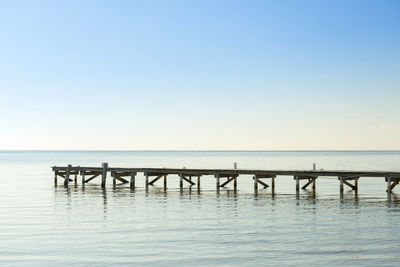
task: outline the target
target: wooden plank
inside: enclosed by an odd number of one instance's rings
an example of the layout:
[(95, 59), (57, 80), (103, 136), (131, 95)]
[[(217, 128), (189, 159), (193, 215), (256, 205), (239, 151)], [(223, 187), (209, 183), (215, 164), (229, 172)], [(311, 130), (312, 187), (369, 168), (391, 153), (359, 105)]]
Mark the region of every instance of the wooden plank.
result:
[(313, 178), (309, 179), (309, 180), (302, 188), (302, 189), (306, 189), (310, 184), (314, 183), (317, 178)]
[(86, 183), (87, 183), (92, 180), (101, 175), (99, 174), (95, 174), (97, 175), (94, 175), (83, 182)]
[[(181, 173), (191, 175), (189, 174), (206, 175), (214, 175), (218, 173), (220, 177), (224, 175), (276, 175), (292, 176), (296, 175), (301, 176), (328, 176), (335, 177), (340, 176), (347, 177), (351, 176), (364, 177), (385, 177), (389, 176), (393, 177), (395, 176), (400, 177), (400, 172), (386, 171), (358, 171), (336, 170), (321, 170), (317, 171), (309, 170), (261, 170), (257, 169), (253, 170), (239, 169), (241, 170), (223, 169), (195, 169), (151, 168), (109, 168), (110, 171), (125, 172), (152, 172), (160, 174), (179, 174)], [(73, 167), (72, 170), (101, 171), (103, 168), (89, 167)], [(66, 167), (53, 166), (53, 170), (61, 170), (65, 171)]]
[(227, 181), (226, 181), (219, 186), (222, 187), (223, 187), (232, 181), (234, 181), (235, 180), (237, 176), (233, 176), (235, 177), (228, 178)]
[(129, 183), (129, 181), (121, 177), (117, 176), (116, 175), (116, 180), (117, 180), (123, 183), (123, 184), (128, 183)]
[(151, 181), (150, 180), (149, 185), (153, 185), (153, 184), (164, 176), (165, 175), (161, 175), (159, 176), (158, 176)]
[(258, 179), (257, 178), (257, 182), (264, 186), (264, 189), (269, 187), (269, 185), (268, 185), (262, 181)]
[(196, 184), (192, 181), (183, 176), (183, 178), (182, 176), (183, 180), (191, 184), (191, 185), (195, 185)]
[(345, 180), (342, 180), (344, 184), (350, 187), (350, 189), (351, 187), (353, 191), (354, 189), (355, 191), (356, 187)]
[(390, 189), (393, 190), (400, 182), (400, 180), (396, 180), (398, 181), (393, 182)]
[[(60, 174), (57, 176), (59, 176), (65, 179), (67, 177), (64, 175)], [(70, 178), (69, 181), (70, 182), (74, 181)]]

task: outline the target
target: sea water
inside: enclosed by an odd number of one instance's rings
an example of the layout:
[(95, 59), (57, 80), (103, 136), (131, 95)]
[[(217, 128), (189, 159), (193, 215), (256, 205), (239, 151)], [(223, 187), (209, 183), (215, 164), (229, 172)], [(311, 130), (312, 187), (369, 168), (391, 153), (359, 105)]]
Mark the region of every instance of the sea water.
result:
[(336, 177), (320, 177), (315, 184), (317, 192), (315, 196), (308, 190), (301, 190), (300, 198), (296, 199), (295, 182), (291, 176), (277, 176), (275, 195), (260, 186), (258, 194), (254, 194), (253, 177), (243, 175), (238, 178), (238, 193), (234, 194), (231, 184), (217, 193), (214, 176), (202, 176), (200, 193), (195, 186), (191, 188), (186, 184), (182, 193), (179, 189), (179, 177), (172, 175), (168, 176), (168, 188), (164, 193), (162, 179), (145, 191), (143, 174), (137, 174), (135, 191), (130, 190), (129, 185), (117, 185), (114, 189), (109, 176), (105, 191), (99, 187), (99, 178), (95, 179), (82, 188), (78, 176), (78, 185), (70, 184), (69, 188), (65, 188), (60, 177), (58, 186), (54, 186), (54, 176), (50, 166), (82, 165), (100, 167), (102, 162), (107, 162), (110, 167), (233, 168), (236, 161), (239, 169), (312, 169), (314, 162), (317, 169), (332, 170), (385, 170), (400, 171), (400, 151), (394, 151), (145, 151), (0, 151), (0, 264), (12, 266), (84, 265), (97, 266), (109, 265), (164, 266), (188, 265), (197, 266), (242, 266), (289, 265), (312, 266), (398, 266), (400, 262), (400, 188), (396, 187), (390, 201), (387, 199), (385, 178), (360, 178), (357, 196), (347, 187), (341, 200), (339, 193), (339, 182)]

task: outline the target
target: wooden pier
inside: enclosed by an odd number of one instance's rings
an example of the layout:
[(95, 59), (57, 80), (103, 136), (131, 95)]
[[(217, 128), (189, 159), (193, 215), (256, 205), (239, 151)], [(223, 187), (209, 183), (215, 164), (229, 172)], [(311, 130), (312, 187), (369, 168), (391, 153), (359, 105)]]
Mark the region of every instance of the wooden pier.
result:
[(58, 177), (63, 178), (63, 185), (68, 186), (72, 181), (76, 185), (78, 182), (77, 176), (81, 176), (82, 186), (98, 177), (101, 177), (101, 187), (105, 188), (108, 173), (112, 177), (114, 187), (118, 181), (124, 184), (129, 183), (131, 189), (135, 189), (136, 185), (136, 177), (137, 173), (143, 173), (145, 177), (145, 188), (147, 189), (159, 180), (163, 180), (164, 191), (167, 187), (167, 176), (174, 175), (179, 177), (179, 184), (180, 190), (183, 190), (185, 183), (191, 186), (196, 186), (200, 191), (200, 181), (203, 176), (214, 176), (216, 183), (216, 189), (218, 193), (221, 187), (226, 187), (231, 183), (235, 192), (237, 191), (237, 180), (240, 175), (249, 175), (253, 176), (255, 194), (259, 189), (259, 185), (263, 188), (270, 188), (273, 195), (275, 191), (275, 180), (279, 176), (293, 176), (296, 186), (296, 195), (299, 196), (301, 183), (305, 182), (301, 189), (305, 189), (311, 186), (313, 194), (315, 194), (316, 188), (316, 182), (319, 177), (337, 177), (339, 182), (339, 191), (342, 196), (345, 186), (357, 192), (358, 188), (358, 180), (363, 177), (369, 177), (384, 178), (386, 183), (386, 191), (389, 196), (392, 191), (400, 182), (400, 172), (386, 171), (340, 171), (318, 170), (262, 170), (236, 169), (190, 169), (182, 168), (178, 169), (168, 168), (115, 168), (109, 167), (107, 163), (102, 163), (101, 167), (89, 167), (73, 166), (69, 165), (64, 167), (56, 166), (52, 167), (54, 174), (54, 181), (57, 186)]

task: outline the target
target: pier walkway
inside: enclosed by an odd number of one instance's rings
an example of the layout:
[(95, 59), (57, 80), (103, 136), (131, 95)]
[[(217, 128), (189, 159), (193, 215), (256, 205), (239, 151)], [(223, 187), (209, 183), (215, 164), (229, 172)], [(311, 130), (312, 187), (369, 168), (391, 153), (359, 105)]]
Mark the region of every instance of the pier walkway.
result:
[(202, 176), (211, 176), (215, 177), (217, 192), (223, 187), (233, 184), (233, 190), (237, 192), (237, 180), (240, 175), (252, 175), (254, 182), (254, 191), (258, 191), (259, 186), (266, 188), (270, 187), (273, 195), (275, 191), (275, 179), (279, 176), (293, 176), (296, 184), (296, 194), (298, 195), (300, 191), (300, 181), (304, 181), (303, 190), (310, 186), (315, 194), (316, 186), (316, 180), (320, 177), (338, 177), (340, 192), (342, 196), (344, 189), (344, 185), (357, 192), (358, 188), (358, 180), (363, 177), (369, 177), (384, 178), (386, 183), (386, 191), (390, 194), (395, 187), (400, 183), (400, 172), (386, 171), (349, 171), (327, 170), (262, 170), (240, 169), (191, 169), (181, 168), (177, 169), (173, 168), (115, 168), (109, 167), (107, 163), (102, 163), (101, 167), (61, 166), (53, 166), (55, 186), (57, 185), (58, 177), (63, 178), (63, 184), (67, 187), (71, 181), (77, 184), (77, 176), (81, 175), (82, 186), (98, 177), (101, 179), (101, 187), (105, 189), (107, 176), (109, 173), (113, 180), (114, 187), (118, 181), (124, 183), (130, 183), (130, 189), (136, 188), (136, 177), (137, 173), (143, 173), (145, 177), (145, 185), (146, 189), (162, 178), (165, 190), (167, 187), (167, 177), (170, 175), (178, 175), (180, 188), (182, 191), (185, 183), (195, 187), (200, 191), (200, 184)]

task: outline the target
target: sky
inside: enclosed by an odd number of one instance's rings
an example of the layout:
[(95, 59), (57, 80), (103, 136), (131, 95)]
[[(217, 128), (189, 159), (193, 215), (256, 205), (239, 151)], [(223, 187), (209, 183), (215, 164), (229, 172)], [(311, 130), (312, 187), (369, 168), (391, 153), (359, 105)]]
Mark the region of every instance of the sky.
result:
[(273, 1), (214, 1), (14, 1), (0, 0), (0, 150), (87, 150), (345, 150), (400, 149), (400, 1), (379, 0)]

